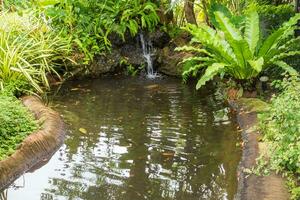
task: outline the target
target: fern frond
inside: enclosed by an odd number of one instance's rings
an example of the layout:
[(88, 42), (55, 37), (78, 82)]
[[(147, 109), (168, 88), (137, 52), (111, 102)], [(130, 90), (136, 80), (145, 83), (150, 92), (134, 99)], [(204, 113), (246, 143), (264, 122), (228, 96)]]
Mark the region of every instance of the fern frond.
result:
[(174, 50), (177, 51), (183, 51), (190, 52), (201, 53), (211, 56), (213, 55), (210, 53), (205, 49), (197, 48), (192, 46), (181, 46), (183, 47), (178, 47)]
[(205, 85), (206, 82), (210, 80), (216, 75), (217, 75), (217, 74), (222, 72), (226, 66), (226, 64), (222, 63), (215, 63), (213, 64), (207, 68), (204, 74), (199, 80), (196, 86), (196, 89), (200, 89), (203, 85)]
[(285, 71), (289, 73), (289, 74), (293, 76), (297, 76), (298, 74), (298, 72), (292, 67), (283, 61), (276, 61), (272, 63), (275, 65), (276, 65), (281, 68)]
[(251, 60), (253, 56), (250, 51), (248, 43), (244, 40), (240, 31), (236, 28), (234, 26), (230, 21), (224, 14), (220, 12), (216, 12), (215, 14), (217, 22), (219, 23), (221, 31), (223, 31), (226, 39), (232, 48), (237, 59), (237, 63), (242, 67), (245, 68), (247, 67), (247, 60)]
[(294, 34), (294, 30), (296, 29), (295, 25), (296, 25), (298, 20), (300, 20), (300, 14), (296, 14), (296, 15), (289, 20), (289, 21), (284, 23), (283, 26), (271, 34), (265, 41), (259, 51), (258, 55), (259, 57), (263, 56), (265, 57), (267, 56), (272, 57), (273, 54), (269, 55), (268, 54), (273, 51), (270, 50), (276, 49), (279, 47), (281, 42)]
[(247, 42), (252, 53), (252, 55), (254, 55), (256, 51), (257, 46), (260, 36), (260, 32), (259, 17), (257, 12), (256, 11), (252, 11), (248, 13), (246, 19), (245, 32), (244, 37)]

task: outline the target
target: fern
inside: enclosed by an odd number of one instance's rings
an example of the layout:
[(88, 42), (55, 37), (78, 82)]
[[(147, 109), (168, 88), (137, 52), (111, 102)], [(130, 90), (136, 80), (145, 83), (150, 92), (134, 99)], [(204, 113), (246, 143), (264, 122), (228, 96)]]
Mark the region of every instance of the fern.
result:
[[(193, 25), (187, 25), (186, 30), (191, 33), (193, 37), (190, 45), (179, 48), (177, 50), (193, 52), (194, 56), (183, 60), (182, 63), (188, 63), (189, 67), (184, 69), (183, 75), (186, 80), (188, 75), (195, 74), (200, 70), (206, 68), (204, 75), (198, 80), (197, 89), (204, 85), (208, 81), (212, 79), (216, 74), (224, 73), (236, 79), (242, 80), (251, 79), (257, 77), (264, 69), (275, 66), (279, 67), (292, 75), (297, 75), (296, 71), (281, 59), (291, 56), (299, 55), (300, 51), (295, 47), (294, 43), (300, 40), (297, 38), (292, 38), (298, 20), (300, 20), (300, 14), (296, 15), (265, 39), (260, 37), (261, 33), (258, 13), (252, 9), (246, 15), (241, 17), (243, 21), (239, 26), (233, 22), (232, 18), (237, 18), (222, 7), (213, 13), (213, 22), (216, 30), (202, 24), (197, 27)], [(190, 66), (192, 62), (195, 66)], [(200, 44), (201, 48), (197, 48)]]
[(196, 89), (198, 89), (204, 85), (205, 85), (206, 82), (210, 80), (216, 75), (221, 72), (225, 68), (226, 64), (222, 63), (215, 63), (210, 66), (208, 67), (207, 68), (204, 74), (199, 80), (196, 86)]

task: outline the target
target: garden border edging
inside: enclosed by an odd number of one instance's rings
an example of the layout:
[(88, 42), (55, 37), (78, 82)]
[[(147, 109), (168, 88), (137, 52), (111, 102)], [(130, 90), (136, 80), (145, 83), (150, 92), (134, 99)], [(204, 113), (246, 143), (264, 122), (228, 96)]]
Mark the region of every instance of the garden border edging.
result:
[(58, 113), (50, 108), (44, 105), (42, 101), (38, 98), (33, 96), (26, 96), (21, 98), (22, 102), (34, 115), (36, 119), (41, 124), (41, 129), (36, 131), (30, 135), (21, 143), (16, 151), (12, 155), (5, 159), (0, 162), (0, 190), (1, 190), (7, 187), (20, 176), (28, 171), (33, 168), (50, 159), (53, 155), (59, 148), (63, 144), (65, 136), (65, 125), (62, 119)]
[(260, 135), (255, 128), (258, 122), (257, 119), (257, 112), (252, 110), (252, 111), (247, 110), (247, 106), (238, 100), (230, 100), (229, 103), (230, 107), (237, 112), (237, 121), (241, 131), (242, 140), (243, 144), (242, 157), (238, 167), (238, 187), (236, 199), (239, 200), (289, 200), (290, 195), (286, 186), (283, 178), (273, 172), (267, 176), (258, 176), (254, 174), (249, 174), (245, 172), (245, 169), (250, 169), (256, 165), (256, 160), (260, 154), (260, 143), (259, 141)]

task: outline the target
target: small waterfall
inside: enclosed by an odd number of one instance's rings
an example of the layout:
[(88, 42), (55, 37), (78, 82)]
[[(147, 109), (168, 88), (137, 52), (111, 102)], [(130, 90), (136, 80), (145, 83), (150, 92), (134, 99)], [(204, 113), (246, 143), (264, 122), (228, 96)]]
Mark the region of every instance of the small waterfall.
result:
[(140, 39), (142, 47), (143, 52), (143, 56), (147, 64), (146, 72), (147, 74), (147, 78), (152, 79), (156, 78), (158, 76), (156, 72), (154, 72), (153, 66), (153, 62), (152, 58), (153, 54), (153, 47), (151, 41), (147, 40), (145, 40), (144, 36), (141, 32), (140, 37)]

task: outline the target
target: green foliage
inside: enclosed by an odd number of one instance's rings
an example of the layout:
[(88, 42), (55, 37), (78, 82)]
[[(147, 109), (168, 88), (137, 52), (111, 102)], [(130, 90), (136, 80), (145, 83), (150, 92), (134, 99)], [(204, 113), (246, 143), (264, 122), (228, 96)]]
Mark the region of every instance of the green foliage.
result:
[(37, 124), (32, 115), (21, 103), (21, 102), (14, 97), (4, 95), (0, 93), (0, 160), (3, 159), (13, 153), (19, 144), (24, 140), (24, 138), (30, 134), (38, 128)]
[(138, 73), (140, 71), (145, 67), (143, 66), (138, 67), (140, 68), (136, 68), (131, 64), (130, 64), (126, 58), (122, 58), (119, 64), (122, 66), (125, 66), (126, 68), (126, 74), (132, 76), (136, 76)]
[(270, 108), (264, 113), (259, 116), (260, 122), (260, 128), (265, 140), (269, 145), (268, 154), (270, 169), (282, 172), (286, 171), (295, 175), (298, 179), (292, 189), (294, 199), (300, 199), (300, 185), (297, 186), (297, 181), (299, 184), (300, 166), (300, 94), (300, 83), (298, 78), (294, 78), (290, 79), (285, 79), (280, 85), (283, 92), (277, 96), (272, 97)]
[(295, 13), (293, 5), (289, 4), (285, 4), (281, 5), (277, 5), (279, 6), (271, 5), (260, 5), (256, 8), (258, 8), (258, 12), (262, 20), (264, 27), (265, 28), (267, 33), (272, 32), (272, 30), (279, 28), (284, 22), (288, 20), (293, 16), (295, 15)]
[(125, 41), (125, 35), (128, 31), (131, 36), (135, 36), (141, 28), (150, 31), (154, 30), (159, 21), (159, 18), (156, 12), (157, 6), (150, 1), (136, 0), (129, 1), (125, 0), (108, 0), (104, 1), (92, 0), (57, 0), (45, 3), (46, 2), (40, 0), (33, 4), (45, 14), (48, 19), (51, 19), (51, 24), (58, 30), (63, 30), (63, 33), (66, 38), (71, 38), (75, 48), (80, 56), (76, 56), (83, 59), (82, 64), (88, 64), (90, 60), (92, 60), (95, 54), (98, 54), (110, 49), (111, 45), (109, 38), (110, 34), (117, 34)]
[(41, 86), (48, 88), (49, 84), (47, 77), (50, 74), (54, 74), (60, 77), (56, 71), (68, 57), (69, 51), (69, 42), (61, 38), (59, 34), (53, 32), (49, 26), (38, 19), (31, 13), (25, 13), (21, 16), (16, 13), (2, 13), (0, 17), (1, 24), (0, 25), (0, 91), (17, 84), (19, 86), (11, 90), (21, 91), (27, 90), (29, 87), (40, 93), (44, 92)]
[(186, 59), (182, 61), (187, 66), (184, 70), (183, 76), (186, 77), (193, 73), (194, 75), (206, 68), (204, 75), (200, 79), (197, 85), (198, 89), (217, 74), (227, 75), (239, 80), (250, 80), (258, 76), (263, 70), (277, 66), (293, 75), (298, 74), (295, 70), (283, 61), (284, 58), (299, 54), (300, 52), (293, 44), (300, 39), (293, 37), (297, 22), (300, 18), (300, 14), (297, 14), (266, 38), (263, 38), (260, 28), (259, 17), (255, 9), (249, 9), (243, 18), (243, 23), (233, 23), (228, 14), (218, 11), (214, 12), (215, 18), (215, 22), (217, 23), (216, 30), (206, 25), (202, 24), (198, 27), (193, 25), (188, 25), (185, 29), (193, 35), (192, 42), (193, 46), (185, 46), (178, 49), (180, 50), (193, 52), (195, 56)]

